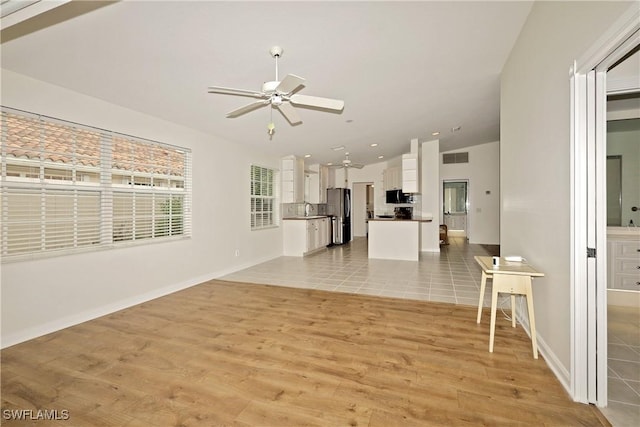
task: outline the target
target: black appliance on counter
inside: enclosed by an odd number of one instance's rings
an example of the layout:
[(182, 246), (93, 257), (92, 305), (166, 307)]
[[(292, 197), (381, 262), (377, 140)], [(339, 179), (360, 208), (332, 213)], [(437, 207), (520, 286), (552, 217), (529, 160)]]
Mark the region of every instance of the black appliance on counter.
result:
[(412, 207), (395, 207), (394, 210), (395, 218), (398, 219), (402, 219), (406, 220), (408, 219), (412, 219), (413, 209)]
[(331, 217), (332, 232), (331, 235), (331, 245), (337, 245), (347, 243), (351, 240), (351, 204), (350, 189), (342, 188), (335, 188), (333, 189), (327, 189), (327, 212)]
[(412, 194), (408, 193), (403, 193), (402, 190), (387, 190), (386, 193), (386, 204), (398, 204), (411, 203), (413, 202), (413, 198)]

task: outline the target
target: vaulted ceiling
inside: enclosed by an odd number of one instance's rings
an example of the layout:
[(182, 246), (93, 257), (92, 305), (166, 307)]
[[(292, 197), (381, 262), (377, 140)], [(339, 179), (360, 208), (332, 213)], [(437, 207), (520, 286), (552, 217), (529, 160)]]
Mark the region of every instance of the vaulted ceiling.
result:
[[(411, 138), (426, 140), (440, 138), (442, 151), (499, 140), (499, 100), (500, 72), (533, 4), (527, 1), (363, 2), (308, 2), (128, 1), (96, 3), (72, 1), (2, 30), (2, 68), (54, 84), (278, 156), (311, 154), (310, 163), (340, 162), (344, 153), (330, 148), (343, 145), (357, 163), (373, 163), (408, 152)], [(340, 114), (303, 108), (297, 109), (303, 123), (293, 127), (274, 109), (275, 134), (269, 138), (270, 106), (230, 119), (224, 114), (252, 101), (252, 98), (206, 93), (210, 85), (256, 90), (275, 77), (275, 63), (268, 51), (275, 44), (285, 49), (279, 63), (280, 77), (290, 73), (306, 78), (306, 86), (298, 93), (345, 100), (345, 108)]]

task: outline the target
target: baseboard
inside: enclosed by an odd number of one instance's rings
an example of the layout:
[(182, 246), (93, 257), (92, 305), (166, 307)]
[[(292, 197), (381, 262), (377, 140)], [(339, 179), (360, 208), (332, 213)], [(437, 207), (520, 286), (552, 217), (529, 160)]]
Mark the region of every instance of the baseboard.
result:
[(82, 323), (140, 304), (177, 292), (202, 283), (215, 279), (278, 257), (279, 256), (267, 257), (251, 262), (237, 265), (227, 269), (213, 273), (194, 277), (182, 282), (171, 285), (105, 305), (95, 309), (88, 310), (72, 315), (57, 319), (47, 323), (2, 336), (0, 347), (2, 349)]
[[(569, 396), (572, 396), (571, 385), (571, 374), (556, 356), (539, 332), (538, 330), (536, 336), (537, 339), (538, 351), (561, 384)], [(526, 318), (519, 314), (518, 313), (517, 318), (518, 322), (523, 328), (531, 340), (531, 334), (528, 322), (528, 313)], [(526, 311), (519, 307), (519, 313), (525, 313)]]

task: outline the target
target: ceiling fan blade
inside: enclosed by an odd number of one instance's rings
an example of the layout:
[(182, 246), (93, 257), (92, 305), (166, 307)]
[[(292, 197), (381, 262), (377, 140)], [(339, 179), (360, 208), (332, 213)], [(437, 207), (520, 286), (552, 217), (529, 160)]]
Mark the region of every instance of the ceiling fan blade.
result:
[(300, 86), (304, 84), (305, 80), (304, 78), (292, 74), (288, 74), (278, 85), (275, 90), (277, 93), (284, 94), (288, 94), (292, 92)]
[(352, 163), (348, 166), (350, 167), (358, 169), (361, 169), (365, 166), (362, 164), (358, 164)]
[(289, 122), (291, 125), (295, 125), (301, 123), (302, 121), (298, 115), (297, 111), (295, 109), (289, 102), (284, 102), (277, 106), (277, 107), (283, 115)]
[(297, 105), (307, 106), (340, 111), (344, 109), (344, 101), (340, 100), (319, 97), (296, 94), (290, 96), (290, 100), (292, 104)]
[(249, 96), (253, 97), (262, 98), (268, 96), (262, 92), (251, 90), (238, 89), (214, 86), (210, 86), (208, 89), (208, 93), (217, 93), (231, 95)]
[(263, 106), (269, 104), (269, 99), (264, 101), (256, 101), (252, 103), (239, 108), (230, 112), (225, 116), (228, 118), (234, 118)]

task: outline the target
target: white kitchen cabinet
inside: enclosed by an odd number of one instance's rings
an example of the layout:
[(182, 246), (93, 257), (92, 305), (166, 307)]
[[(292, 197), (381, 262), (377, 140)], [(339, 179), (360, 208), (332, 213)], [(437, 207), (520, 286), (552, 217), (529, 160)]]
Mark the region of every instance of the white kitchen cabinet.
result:
[(418, 157), (416, 153), (412, 153), (402, 155), (402, 191), (405, 193), (419, 193), (419, 178)]
[(329, 187), (329, 167), (321, 165), (319, 168), (319, 203), (327, 203), (327, 190)]
[(304, 252), (309, 252), (314, 250), (317, 246), (318, 236), (318, 229), (316, 220), (307, 220), (307, 232), (306, 251)]
[(281, 159), (281, 177), (282, 199), (282, 203), (300, 203), (304, 202), (304, 188), (305, 184), (304, 165), (304, 160), (293, 156), (289, 156)]
[(316, 164), (309, 166), (309, 173), (305, 173), (307, 177), (308, 187), (308, 191), (306, 192), (305, 201), (314, 204), (327, 203), (327, 191), (329, 179), (329, 167)]
[(307, 220), (307, 253), (326, 247), (329, 244), (328, 233), (329, 228), (328, 223), (328, 218), (323, 218)]
[(612, 289), (640, 291), (640, 239), (624, 238), (617, 239), (610, 236), (608, 238), (608, 288)]
[(302, 219), (283, 219), (283, 251), (285, 256), (303, 256), (326, 247), (329, 243), (329, 219), (326, 217)]
[(401, 174), (402, 172), (400, 167), (391, 167), (383, 170), (383, 186), (385, 191), (390, 190), (396, 190), (402, 188), (402, 179)]
[[(319, 243), (319, 247), (326, 247), (330, 242), (330, 218), (323, 218), (319, 220), (320, 239)], [(326, 195), (326, 190), (325, 193)]]

